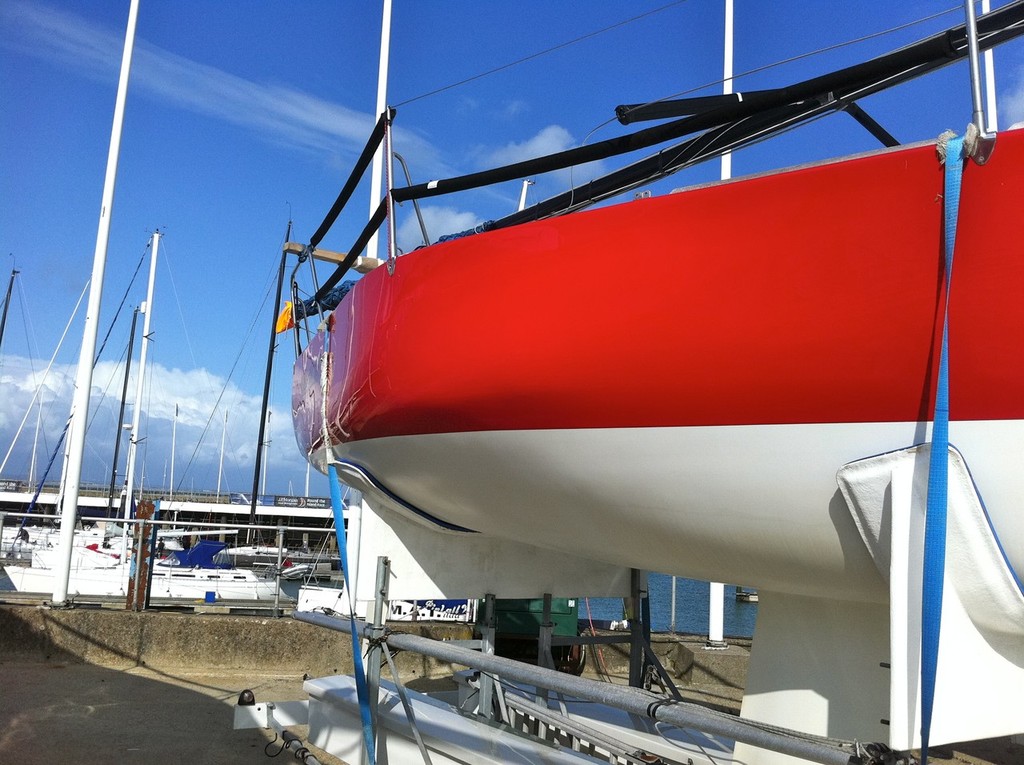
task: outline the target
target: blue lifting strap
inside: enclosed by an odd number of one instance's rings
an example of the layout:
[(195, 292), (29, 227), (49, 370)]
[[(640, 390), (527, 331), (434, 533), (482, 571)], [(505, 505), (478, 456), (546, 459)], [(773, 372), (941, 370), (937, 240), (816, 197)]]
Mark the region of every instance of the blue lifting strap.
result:
[[(375, 765), (375, 740), (370, 711), (369, 696), (354, 612), (351, 615), (351, 632), (353, 661), (364, 739), (369, 765)], [(334, 463), (328, 465), (332, 508), (344, 582), (345, 592), (349, 594), (349, 601), (354, 605), (354, 597), (350, 589), (349, 574), (349, 566), (347, 558), (347, 537), (344, 520), (343, 505), (340, 489), (340, 480)]]
[(944, 189), (945, 243), (945, 294), (942, 338), (932, 431), (926, 511), (922, 591), (921, 666), (921, 717), (922, 765), (927, 765), (929, 741), (936, 681), (946, 550), (948, 461), (949, 435), (948, 326), (950, 291), (963, 166), (963, 137), (954, 137), (947, 140)]

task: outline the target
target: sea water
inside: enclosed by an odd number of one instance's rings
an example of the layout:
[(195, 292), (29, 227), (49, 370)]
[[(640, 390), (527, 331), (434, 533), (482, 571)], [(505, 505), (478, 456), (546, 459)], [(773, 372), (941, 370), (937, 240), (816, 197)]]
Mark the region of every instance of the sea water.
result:
[[(677, 633), (708, 635), (710, 601), (710, 583), (706, 582), (676, 577), (675, 614), (672, 610), (672, 576), (652, 573), (648, 575), (648, 594), (650, 606), (652, 632), (668, 632), (674, 628)], [(752, 638), (757, 612), (757, 603), (737, 600), (735, 585), (726, 585), (724, 589), (723, 628), (724, 636)], [(605, 621), (618, 621), (624, 618), (622, 599), (616, 598), (587, 598), (580, 601), (579, 619), (585, 623), (589, 619)]]

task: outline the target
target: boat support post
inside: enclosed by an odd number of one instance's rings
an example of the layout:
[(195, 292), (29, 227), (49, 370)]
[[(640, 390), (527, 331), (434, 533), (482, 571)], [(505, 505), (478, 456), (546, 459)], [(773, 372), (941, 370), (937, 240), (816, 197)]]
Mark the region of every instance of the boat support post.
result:
[(367, 674), (367, 683), (370, 711), (370, 718), (375, 741), (378, 733), (378, 710), (382, 648), (385, 636), (385, 605), (387, 600), (390, 571), (390, 560), (385, 556), (379, 556), (377, 562), (375, 596), (373, 622), (368, 638), (368, 644), (366, 652)]
[(275, 569), (275, 577), (276, 583), (274, 601), (274, 617), (277, 618), (281, 616), (280, 607), (281, 579), (282, 567), (283, 563), (284, 531), (284, 526), (279, 522), (277, 528), (277, 559)]
[[(490, 593), (484, 597), (482, 623), (479, 629), (481, 636), (479, 647), (482, 653), (494, 655), (496, 636), (495, 595)], [(494, 719), (493, 703), (495, 679), (489, 674), (481, 673), (479, 680), (479, 711), (488, 719)]]
[(417, 726), (414, 711), (402, 682), (388, 643), (388, 632), (385, 625), (390, 574), (390, 559), (385, 556), (378, 556), (377, 566), (374, 611), (374, 621), (367, 632), (367, 683), (372, 731), (375, 751), (380, 752), (378, 739), (379, 725), (378, 717), (381, 659), (382, 654), (389, 667), (413, 735), (416, 741), (425, 765), (431, 765), (431, 758)]

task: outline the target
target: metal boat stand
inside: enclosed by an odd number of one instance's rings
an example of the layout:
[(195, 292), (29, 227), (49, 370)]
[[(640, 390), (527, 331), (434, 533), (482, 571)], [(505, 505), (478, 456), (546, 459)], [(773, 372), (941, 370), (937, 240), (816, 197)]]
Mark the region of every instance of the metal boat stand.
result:
[[(891, 765), (906, 760), (883, 745), (828, 739), (747, 720), (635, 686), (629, 687), (575, 676), (553, 670), (542, 662), (537, 666), (494, 655), (494, 596), (485, 598), (482, 638), (474, 641), (443, 641), (387, 630), (384, 620), (390, 565), (388, 559), (379, 559), (373, 623), (312, 612), (296, 612), (295, 619), (341, 632), (355, 630), (367, 643), (368, 682), (373, 724), (373, 739), (389, 747), (398, 735), (414, 739), (424, 761), (430, 763), (430, 752), (443, 758), (438, 731), (451, 733), (454, 723), (465, 736), (502, 737), (507, 741), (558, 748), (625, 765), (697, 761), (683, 753), (655, 756), (629, 738), (636, 730), (624, 726), (610, 728), (594, 718), (572, 714), (571, 709), (610, 710), (624, 719), (638, 721), (651, 732), (673, 728), (703, 742), (726, 739), (828, 765)], [(404, 689), (391, 656), (394, 651), (410, 651), (471, 670), (455, 674), (460, 688), (458, 703), (430, 701), (428, 696)], [(652, 675), (645, 667), (658, 666), (640, 625), (631, 631), (631, 682)], [(275, 727), (274, 705), (258, 705), (251, 699), (248, 707), (236, 707), (236, 727)], [(551, 663), (550, 646), (573, 643), (576, 639), (550, 636), (550, 613), (546, 613), (539, 644)], [(332, 687), (321, 698), (344, 696), (347, 679), (340, 677), (308, 682), (310, 696), (317, 683)], [(645, 577), (637, 571), (633, 578), (632, 615), (640, 616)], [(394, 682), (381, 681), (379, 670), (386, 660), (394, 676)], [(580, 639), (593, 644), (624, 641), (615, 636)], [(396, 691), (404, 707), (405, 721), (398, 722)], [(449, 727), (437, 725), (437, 714), (447, 714)], [(371, 702), (390, 697), (387, 708)], [(552, 697), (556, 703), (549, 707), (545, 700)], [(668, 681), (662, 668), (655, 671)], [(316, 743), (311, 723), (310, 739)], [(536, 689), (537, 698), (525, 688)], [(698, 755), (699, 760), (716, 760)]]

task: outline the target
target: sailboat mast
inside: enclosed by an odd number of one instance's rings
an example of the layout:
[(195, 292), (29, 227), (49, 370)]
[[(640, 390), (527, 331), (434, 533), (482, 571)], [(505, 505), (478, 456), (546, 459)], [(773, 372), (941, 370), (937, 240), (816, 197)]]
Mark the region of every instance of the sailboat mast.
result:
[[(707, 646), (713, 648), (724, 648), (727, 644), (724, 637), (724, 582), (711, 582), (709, 592), (709, 621)], [(734, 13), (733, 0), (725, 0), (724, 13), (723, 85), (723, 94), (728, 95), (733, 92), (734, 32)], [(721, 157), (721, 180), (730, 180), (732, 173), (731, 152), (724, 152)]]
[(155, 231), (152, 237), (152, 251), (146, 301), (140, 309), (145, 316), (144, 320), (134, 407), (128, 455), (125, 484), (125, 506), (123, 512), (124, 518), (129, 518), (139, 438), (139, 425), (144, 389), (147, 357), (150, 340), (150, 328), (153, 310), (153, 301), (160, 236), (160, 231)]
[[(379, 117), (387, 107), (387, 84), (389, 57), (392, 4), (391, 0), (384, 0), (383, 5), (381, 39), (379, 55), (379, 67), (375, 114)], [(371, 182), (369, 214), (371, 218), (381, 200), (383, 153), (383, 144), (379, 144), (374, 154), (370, 178)], [(377, 257), (378, 247), (378, 234), (374, 233), (367, 246), (367, 255), (372, 258)]]
[[(983, 52), (986, 113), (986, 125), (989, 133), (994, 133), (998, 131), (994, 62), (994, 50), (990, 47)], [(982, 0), (982, 14), (987, 16), (991, 11), (991, 0)]]
[(221, 491), (221, 485), (223, 469), (224, 454), (226, 438), (226, 432), (228, 416), (228, 412), (224, 411), (224, 421), (222, 431), (222, 437), (218, 472), (217, 487), (217, 500), (219, 503)]
[(171, 447), (170, 470), (169, 502), (173, 502), (175, 462), (176, 442), (176, 432), (178, 417), (178, 404), (175, 403), (174, 417), (172, 425), (172, 442)]
[(15, 277), (20, 272), (13, 268), (12, 270), (7, 290), (2, 313), (0, 317), (0, 348), (2, 344), (4, 333)]
[(60, 549), (54, 580), (53, 606), (61, 606), (66, 601), (79, 493), (93, 371), (93, 364), (98, 332), (98, 324), (121, 137), (139, 4), (139, 0), (131, 0), (115, 106), (94, 256), (89, 298), (77, 371), (69, 437), (72, 448), (61, 504)]
[(109, 519), (112, 511), (113, 497), (116, 481), (119, 454), (124, 420), (124, 416), (130, 369), (139, 310), (137, 306), (133, 313), (130, 335), (127, 350), (118, 422), (116, 431), (110, 483), (108, 491), (108, 501), (106, 515)]

